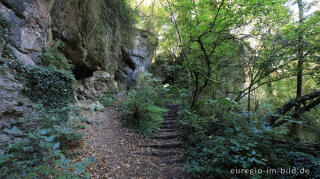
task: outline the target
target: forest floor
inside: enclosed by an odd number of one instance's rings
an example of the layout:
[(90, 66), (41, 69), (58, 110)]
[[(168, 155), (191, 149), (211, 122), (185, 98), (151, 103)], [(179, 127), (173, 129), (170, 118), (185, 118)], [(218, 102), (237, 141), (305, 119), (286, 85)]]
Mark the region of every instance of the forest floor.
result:
[[(78, 150), (81, 151), (77, 159), (77, 161), (83, 160), (85, 158), (95, 157), (97, 161), (89, 166), (86, 170), (91, 173), (92, 178), (121, 179), (142, 179), (149, 178), (154, 179), (159, 178), (168, 179), (187, 178), (182, 169), (184, 165), (182, 160), (180, 160), (180, 152), (177, 152), (181, 146), (168, 146), (156, 145), (160, 143), (154, 139), (146, 139), (138, 135), (121, 125), (116, 109), (107, 106), (104, 110), (93, 113), (89, 111), (84, 111), (82, 115), (90, 121), (90, 124), (86, 124), (86, 128), (81, 130), (84, 135), (82, 143)], [(170, 131), (164, 126), (163, 132)], [(176, 139), (171, 139), (175, 143)]]

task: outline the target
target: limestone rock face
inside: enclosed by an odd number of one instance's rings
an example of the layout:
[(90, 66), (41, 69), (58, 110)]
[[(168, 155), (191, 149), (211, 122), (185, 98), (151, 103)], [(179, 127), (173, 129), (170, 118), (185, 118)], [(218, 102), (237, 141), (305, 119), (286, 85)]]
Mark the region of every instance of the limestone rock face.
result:
[(131, 47), (122, 47), (122, 58), (120, 62), (119, 67), (116, 73), (116, 79), (122, 83), (125, 88), (130, 86), (135, 85), (138, 75), (146, 72), (152, 61), (153, 55), (158, 42), (156, 38), (150, 32), (141, 30), (136, 30), (133, 43)]
[(19, 59), (23, 62), (31, 63), (31, 58), (33, 62), (39, 62), (39, 55), (41, 54), (42, 48), (44, 48), (46, 44), (47, 34), (48, 28), (50, 24), (50, 15), (48, 9), (50, 2), (49, 0), (0, 0), (0, 14), (5, 17), (9, 21), (11, 25), (10, 34), (10, 44)]
[[(62, 40), (66, 46), (64, 50), (66, 56), (76, 67), (75, 71), (83, 71), (85, 68), (87, 72), (91, 71), (92, 72), (101, 69), (105, 70), (113, 74), (117, 68), (117, 62), (121, 57), (121, 47), (120, 27), (119, 25), (112, 27), (106, 21), (108, 17), (103, 16), (105, 13), (103, 7), (108, 6), (107, 1), (101, 0), (72, 0), (64, 1), (60, 0), (55, 2), (51, 10), (52, 26), (52, 33), (54, 38)], [(81, 78), (88, 76), (81, 73), (75, 75)]]
[[(23, 88), (23, 84), (19, 81), (15, 79), (16, 72), (12, 70), (4, 64), (0, 64), (0, 153), (4, 152), (4, 150), (9, 143), (11, 143), (14, 138), (18, 135), (22, 135), (22, 131), (18, 127), (13, 124), (19, 118), (23, 117), (30, 112), (31, 106), (30, 100), (24, 96), (21, 95), (21, 91)], [(14, 131), (14, 135), (9, 135), (6, 131), (9, 130)]]
[(133, 34), (134, 40), (130, 47), (123, 47), (121, 37), (121, 28), (119, 19), (115, 16), (110, 19), (105, 11), (110, 2), (115, 2), (118, 0), (0, 0), (0, 17), (6, 19), (11, 25), (7, 39), (4, 41), (0, 35), (0, 154), (4, 152), (9, 144), (22, 138), (23, 136), (23, 124), (18, 125), (17, 120), (30, 114), (32, 107), (32, 102), (25, 96), (21, 93), (25, 85), (23, 81), (19, 81), (17, 72), (9, 67), (2, 57), (7, 47), (22, 62), (26, 65), (41, 65), (41, 55), (44, 49), (50, 47), (58, 41), (64, 42), (64, 47), (59, 48), (59, 52), (65, 57), (75, 66), (74, 73), (77, 80), (77, 98), (81, 100), (94, 99), (99, 97), (107, 92), (117, 90), (118, 84), (126, 86), (134, 82), (139, 74), (145, 72), (151, 62), (156, 44), (155, 38), (151, 33), (139, 30), (135, 30)]
[(100, 68), (113, 73), (117, 70), (117, 61), (121, 60), (120, 26), (110, 27), (106, 23), (106, 19), (102, 18), (103, 11), (103, 7), (107, 6), (107, 1), (101, 0), (70, 0), (66, 1), (60, 0), (0, 0), (0, 14), (6, 18), (11, 23), (10, 38), (10, 44), (18, 58), (23, 62), (28, 61), (29, 65), (31, 60), (39, 65), (40, 61), (39, 57), (43, 48), (47, 47), (55, 41), (61, 41), (65, 43), (65, 48), (62, 50), (67, 58), (72, 61), (76, 68), (81, 71), (84, 69), (91, 72), (98, 70)]
[(112, 83), (112, 80), (110, 74), (104, 71), (95, 71), (92, 77), (90, 77), (80, 80), (77, 81), (77, 98), (80, 100), (93, 99), (97, 98), (101, 96), (105, 93), (115, 88)]
[[(109, 84), (104, 84), (106, 79), (110, 80), (113, 87), (116, 86), (115, 80), (122, 84), (127, 85), (133, 83), (138, 74), (145, 72), (151, 62), (156, 44), (156, 40), (152, 34), (146, 31), (136, 30), (131, 34), (134, 38), (132, 45), (129, 47), (123, 47), (121, 39), (121, 27), (119, 18), (115, 16), (111, 16), (106, 10), (113, 0), (110, 1), (102, 0), (5, 0), (0, 0), (0, 15), (9, 21), (11, 25), (8, 45), (12, 50), (16, 57), (26, 65), (41, 65), (41, 58), (42, 50), (51, 46), (57, 41), (63, 41), (64, 47), (59, 49), (68, 60), (75, 66), (74, 73), (78, 81), (78, 91), (81, 97), (92, 98), (98, 97), (103, 93), (110, 89)], [(1, 57), (3, 46), (3, 42), (0, 42), (0, 57)], [(109, 77), (103, 76), (102, 71), (106, 73)]]

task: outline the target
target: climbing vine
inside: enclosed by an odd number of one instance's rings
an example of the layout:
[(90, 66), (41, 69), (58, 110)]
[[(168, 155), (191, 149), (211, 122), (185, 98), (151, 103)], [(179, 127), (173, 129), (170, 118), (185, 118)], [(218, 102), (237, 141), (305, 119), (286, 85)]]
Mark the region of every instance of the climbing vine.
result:
[(25, 87), (23, 93), (33, 101), (33, 102), (42, 104), (49, 107), (62, 107), (74, 102), (74, 89), (75, 79), (73, 75), (65, 71), (39, 66), (26, 66), (18, 61), (11, 61), (9, 64), (10, 67), (14, 69), (18, 72), (18, 78), (25, 83)]

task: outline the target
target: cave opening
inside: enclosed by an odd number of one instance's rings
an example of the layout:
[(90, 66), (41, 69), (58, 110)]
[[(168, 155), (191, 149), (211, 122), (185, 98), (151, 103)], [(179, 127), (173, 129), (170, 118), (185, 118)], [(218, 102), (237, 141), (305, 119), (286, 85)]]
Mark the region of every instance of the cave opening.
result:
[(75, 76), (76, 80), (79, 80), (87, 78), (93, 76), (93, 72), (96, 70), (91, 69), (85, 65), (75, 65), (73, 72), (74, 76)]

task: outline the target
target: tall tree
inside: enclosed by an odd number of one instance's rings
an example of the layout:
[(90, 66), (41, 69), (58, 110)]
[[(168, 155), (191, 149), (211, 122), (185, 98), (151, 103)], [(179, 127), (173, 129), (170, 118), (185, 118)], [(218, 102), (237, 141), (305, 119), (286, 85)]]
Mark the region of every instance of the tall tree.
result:
[[(278, 14), (285, 1), (258, 1), (260, 2), (252, 1), (238, 0), (234, 1), (218, 0), (207, 2), (209, 1), (179, 0), (181, 1), (166, 0), (163, 4), (170, 13), (172, 22), (172, 27), (176, 30), (177, 38), (180, 42), (181, 52), (180, 56), (185, 56), (185, 66), (189, 69), (194, 88), (192, 92), (191, 106), (194, 107), (199, 100), (199, 96), (205, 96), (205, 92), (210, 86), (210, 89), (221, 89), (220, 86), (226, 83), (226, 76), (236, 73), (236, 69), (233, 62), (240, 62), (244, 55), (243, 40), (247, 37), (242, 35), (247, 26), (261, 17), (275, 16), (271, 14)], [(234, 80), (234, 83), (238, 83), (243, 80)], [(250, 85), (250, 94), (254, 88)]]
[[(297, 3), (299, 11), (299, 22), (297, 32), (298, 37), (297, 48), (297, 58), (298, 62), (297, 73), (297, 87), (296, 98), (299, 99), (301, 98), (302, 94), (303, 74), (304, 53), (304, 44), (303, 40), (304, 32), (303, 28), (304, 18), (304, 9), (302, 0), (297, 0)], [(290, 129), (290, 135), (297, 135), (299, 126), (297, 123), (293, 123)], [(297, 116), (296, 114), (296, 119), (299, 120), (300, 120), (300, 103), (299, 101), (295, 109)]]

